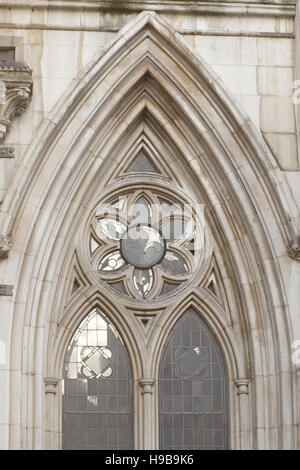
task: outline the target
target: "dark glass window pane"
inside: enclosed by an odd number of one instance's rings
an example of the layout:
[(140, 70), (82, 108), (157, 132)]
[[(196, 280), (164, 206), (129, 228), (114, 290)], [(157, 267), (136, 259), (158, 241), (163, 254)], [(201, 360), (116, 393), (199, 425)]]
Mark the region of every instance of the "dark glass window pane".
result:
[(160, 449), (196, 449), (222, 449), (227, 448), (228, 436), (226, 385), (226, 377), (223, 356), (213, 334), (200, 316), (190, 308), (181, 318), (174, 327), (165, 346), (161, 362), (159, 375)]
[(126, 171), (126, 173), (133, 173), (140, 172), (145, 173), (143, 172), (150, 173), (159, 173), (159, 171), (158, 170), (154, 164), (146, 154), (141, 150), (136, 157), (129, 166)]
[(13, 47), (0, 47), (0, 60), (15, 61), (15, 48)]
[(132, 449), (132, 382), (130, 365), (128, 355), (122, 342), (116, 330), (105, 316), (95, 308), (81, 324), (72, 339), (66, 353), (64, 365), (63, 410), (63, 449), (80, 449), (84, 450), (107, 449)]

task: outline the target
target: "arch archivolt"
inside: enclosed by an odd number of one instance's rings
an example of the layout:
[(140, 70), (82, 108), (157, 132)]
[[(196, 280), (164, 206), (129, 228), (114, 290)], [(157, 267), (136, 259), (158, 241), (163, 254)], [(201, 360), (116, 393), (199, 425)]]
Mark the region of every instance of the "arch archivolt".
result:
[[(21, 432), (11, 434), (11, 446), (43, 447), (45, 432), (42, 422), (45, 405), (42, 390), (44, 377), (58, 377), (62, 356), (73, 330), (89, 307), (99, 306), (118, 328), (127, 347), (132, 363), (135, 380), (142, 379), (143, 374), (155, 376), (163, 342), (176, 320), (190, 304), (205, 318), (221, 343), (226, 359), (231, 386), (237, 378), (251, 380), (250, 407), (254, 415), (237, 419), (244, 412), (233, 387), (230, 400), (235, 403), (232, 415), (232, 446), (252, 446), (258, 433), (264, 447), (293, 446), (293, 391), (284, 385), (285, 375), (291, 372), (289, 348), (290, 338), (288, 315), (277, 257), (285, 256), (286, 244), (294, 238), (294, 230), (283, 208), (284, 201), (275, 160), (248, 118), (239, 112), (215, 74), (208, 70), (207, 65), (188, 51), (171, 28), (155, 14), (143, 13), (121, 31), (103, 54), (85, 70), (43, 124), (20, 165), (1, 209), (2, 230), (14, 235), (10, 258), (14, 260), (14, 282), (17, 287), (14, 312), (11, 368), (15, 371), (11, 386), (25, 391), (23, 403), (11, 410), (11, 421)], [(131, 159), (141, 146), (145, 147), (162, 172), (167, 189), (169, 178), (180, 184), (185, 192), (206, 205), (205, 218), (212, 241), (211, 253), (215, 252), (228, 300), (230, 319), (210, 293), (196, 285), (182, 299), (153, 307), (158, 312), (143, 339), (137, 318), (124, 307), (117, 306), (112, 296), (91, 284), (83, 254), (77, 251), (84, 224), (92, 216), (97, 200), (111, 181), (124, 171), (126, 158)], [(81, 273), (83, 284), (66, 305), (74, 264)], [(152, 348), (154, 369), (147, 365), (147, 348)], [(49, 426), (57, 437), (57, 420)], [(155, 438), (149, 443), (135, 441), (138, 446), (154, 444)], [(58, 445), (56, 438), (46, 445)], [(33, 400), (40, 412), (33, 411)], [(140, 413), (136, 418), (142, 427)], [(287, 404), (283, 410), (283, 398)]]

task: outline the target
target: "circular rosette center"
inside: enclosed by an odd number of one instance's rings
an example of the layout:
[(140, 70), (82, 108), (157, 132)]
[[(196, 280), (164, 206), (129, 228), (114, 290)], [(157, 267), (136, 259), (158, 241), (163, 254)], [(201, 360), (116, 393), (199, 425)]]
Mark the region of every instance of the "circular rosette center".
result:
[(157, 229), (153, 227), (145, 225), (135, 225), (128, 228), (128, 229), (121, 239), (121, 254), (125, 261), (138, 269), (146, 269), (159, 264), (165, 255), (166, 249), (166, 243)]

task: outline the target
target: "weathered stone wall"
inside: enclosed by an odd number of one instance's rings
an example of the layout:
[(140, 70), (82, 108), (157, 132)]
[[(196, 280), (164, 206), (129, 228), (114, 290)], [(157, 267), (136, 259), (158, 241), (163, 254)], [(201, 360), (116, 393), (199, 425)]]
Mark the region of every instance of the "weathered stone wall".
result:
[[(0, 363), (0, 447), (45, 448), (45, 432), (54, 432), (48, 447), (57, 445), (58, 425), (54, 416), (59, 406), (55, 397), (59, 377), (45, 377), (45, 371), (51, 370), (43, 341), (54, 318), (47, 316), (47, 299), (54, 304), (60, 300), (53, 295), (64, 288), (65, 276), (60, 274), (61, 287), (54, 288), (58, 283), (56, 269), (65, 253), (63, 248), (82, 201), (77, 193), (88, 191), (94, 180), (94, 171), (103, 171), (92, 139), (101, 126), (86, 124), (96, 101), (111, 92), (105, 81), (93, 89), (84, 71), (87, 64), (97, 60), (122, 28), (144, 10), (154, 10), (174, 28), (170, 42), (158, 44), (165, 59), (174, 34), (208, 63), (236, 100), (238, 108), (246, 112), (266, 141), (276, 160), (262, 145), (253, 151), (253, 162), (249, 157), (253, 149), (242, 147), (242, 135), (227, 128), (226, 101), (228, 117), (233, 120), (234, 112), (225, 99), (214, 112), (216, 127), (223, 139), (221, 149), (215, 143), (213, 167), (217, 184), (226, 186), (225, 197), (219, 201), (213, 192), (214, 175), (209, 174), (209, 184), (196, 159), (189, 157), (202, 186), (209, 185), (211, 203), (225, 228), (223, 252), (228, 249), (237, 267), (238, 288), (244, 293), (245, 309), (255, 345), (253, 367), (255, 377), (232, 376), (233, 388), (238, 387), (241, 412), (238, 445), (251, 448), (254, 444), (260, 448), (295, 447), (297, 422), (296, 387), (290, 356), (292, 341), (299, 338), (299, 246), (294, 242), (287, 257), (287, 241), (295, 242), (298, 235), (300, 196), (297, 133), (300, 121), (299, 108), (292, 102), (293, 82), (299, 77), (299, 16), (295, 19), (295, 0), (289, 0), (204, 2), (164, 1), (125, 2), (113, 1), (37, 1), (31, 6), (24, 0), (3, 1), (0, 8), (0, 45), (16, 47), (16, 60), (24, 62), (32, 69), (33, 90), (31, 100), (24, 114), (15, 118), (4, 144), (15, 149), (15, 156), (4, 150), (0, 155), (0, 228), (12, 227), (14, 238), (10, 240), (10, 231), (0, 240), (3, 256), (0, 260)], [(76, 108), (77, 104), (67, 100), (70, 87), (80, 76), (89, 84), (90, 102), (81, 96), (82, 110)], [(62, 117), (51, 113), (60, 99), (63, 111), (68, 107), (75, 119), (64, 133)], [(123, 55), (122, 65), (110, 64), (111, 84), (124, 70), (130, 75)], [(32, 170), (30, 158), (35, 161), (34, 178), (27, 193), (21, 193)], [(88, 177), (77, 186), (82, 176), (80, 159), (89, 168)], [(197, 95), (200, 111), (202, 105), (209, 116), (213, 115), (207, 102)], [(193, 106), (189, 101), (184, 122), (187, 129), (193, 125), (188, 115)], [(229, 334), (244, 329), (238, 316)], [(46, 241), (48, 236), (55, 249), (56, 257), (51, 258)], [(156, 31), (151, 46), (144, 45), (146, 52), (155, 54)], [(279, 389), (285, 398), (277, 410), (272, 410), (273, 400), (280, 402)], [(248, 382), (252, 382), (252, 404), (248, 406)], [(193, 92), (188, 66), (183, 75)], [(170, 63), (177, 72), (176, 55), (172, 51)], [(40, 148), (50, 157), (39, 162)], [(260, 142), (256, 136), (247, 135), (248, 143)], [(47, 130), (48, 148), (41, 133), (40, 128)], [(58, 137), (52, 138), (51, 132), (59, 124)], [(49, 404), (44, 408), (44, 386)], [(253, 409), (253, 417), (248, 419), (247, 409)], [(11, 196), (2, 205), (9, 187)], [(239, 121), (249, 132), (246, 119)], [(222, 161), (223, 177), (217, 174)], [(78, 145), (73, 154), (70, 150), (74, 142)], [(152, 26), (144, 26), (150, 37)], [(270, 232), (269, 241), (260, 234)], [(276, 343), (274, 330), (281, 332)], [(261, 163), (262, 155), (266, 156), (265, 167)], [(230, 169), (231, 158), (235, 163), (234, 170)], [(33, 351), (42, 352), (32, 359)], [(39, 135), (40, 142), (33, 141), (35, 135)], [(230, 283), (224, 274), (224, 286)], [(10, 338), (20, 338), (20, 342), (12, 342)], [(93, 142), (88, 148), (84, 140)], [(28, 148), (31, 152), (22, 160)], [(100, 79), (94, 70), (95, 81)], [(119, 134), (111, 132), (112, 139)]]
[[(54, 2), (44, 5), (41, 1), (32, 7), (26, 7), (26, 2), (14, 1), (2, 6), (0, 12), (0, 41), (2, 45), (14, 45), (16, 49), (16, 60), (24, 61), (33, 69), (34, 89), (32, 103), (26, 114), (13, 125), (7, 143), (17, 146), (17, 155), (24, 152), (38, 126), (61, 96), (66, 93), (70, 84), (90, 61), (98, 57), (101, 51), (114, 36), (118, 30), (144, 8), (157, 10), (181, 35), (185, 43), (205, 59), (225, 83), (262, 133), (283, 170), (294, 171), (298, 169), (297, 141), (294, 106), (291, 97), (295, 71), (294, 1), (272, 1), (263, 6), (257, 1), (239, 2), (239, 7), (233, 2), (228, 1), (228, 7), (220, 6), (219, 2), (196, 2), (196, 6), (185, 7), (185, 2), (88, 2), (87, 8), (80, 9), (81, 2), (65, 2), (65, 6), (54, 8)], [(5, 168), (0, 185), (0, 198), (7, 185), (14, 166), (13, 161), (5, 161)]]

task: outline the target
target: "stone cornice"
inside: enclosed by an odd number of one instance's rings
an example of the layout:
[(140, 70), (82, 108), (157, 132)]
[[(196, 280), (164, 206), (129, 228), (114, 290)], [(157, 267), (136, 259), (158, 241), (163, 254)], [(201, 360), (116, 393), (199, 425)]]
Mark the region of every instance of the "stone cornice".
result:
[(105, 11), (110, 10), (134, 12), (148, 11), (150, 10), (163, 13), (195, 13), (217, 15), (242, 15), (244, 14), (256, 16), (295, 16), (296, 4), (295, 0), (225, 0), (221, 1), (217, 0), (204, 1), (164, 0), (159, 0), (141, 1), (133, 0), (125, 2), (121, 0), (90, 0), (85, 1), (79, 0), (33, 0), (29, 1), (23, 0), (7, 0), (1, 3), (1, 8), (16, 8), (58, 10)]
[[(54, 24), (32, 24), (0, 23), (0, 29), (15, 29), (38, 30), (67, 31), (104, 32), (118, 33), (124, 25), (123, 23), (116, 26), (114, 25), (104, 25), (94, 26), (84, 25), (86, 26), (67, 24), (62, 25)], [(182, 35), (220, 36), (241, 37), (253, 37), (276, 38), (289, 38), (293, 39), (296, 35), (292, 32), (257, 31), (249, 31), (245, 30), (239, 31), (215, 30), (193, 29), (186, 29), (176, 28), (178, 33)]]

